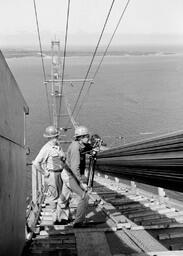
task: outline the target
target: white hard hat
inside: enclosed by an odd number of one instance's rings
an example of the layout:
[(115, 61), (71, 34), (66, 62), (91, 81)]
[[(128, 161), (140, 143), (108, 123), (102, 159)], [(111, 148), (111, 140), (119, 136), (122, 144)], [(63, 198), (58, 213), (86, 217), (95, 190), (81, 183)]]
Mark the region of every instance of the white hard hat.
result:
[(87, 129), (85, 126), (79, 126), (77, 127), (76, 127), (75, 131), (75, 135), (73, 136), (77, 137), (85, 135), (88, 135), (89, 133), (88, 127)]
[(49, 126), (45, 129), (45, 133), (43, 135), (44, 137), (49, 138), (53, 138), (58, 136), (59, 134), (59, 133), (56, 128), (55, 126)]

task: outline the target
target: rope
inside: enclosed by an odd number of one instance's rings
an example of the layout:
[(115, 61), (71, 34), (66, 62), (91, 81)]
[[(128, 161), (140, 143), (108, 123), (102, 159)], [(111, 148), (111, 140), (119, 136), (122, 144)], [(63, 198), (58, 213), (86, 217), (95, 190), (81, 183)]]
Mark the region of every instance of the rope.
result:
[(34, 7), (36, 22), (37, 29), (39, 44), (41, 57), (42, 65), (43, 74), (45, 87), (46, 96), (48, 108), (49, 118), (51, 124), (51, 116), (49, 104), (48, 91), (47, 84), (45, 83), (46, 79), (46, 75), (44, 63), (43, 56), (43, 54), (41, 40), (39, 27), (38, 18), (36, 4), (35, 0), (33, 0), (34, 6)]
[(61, 106), (61, 102), (63, 90), (63, 82), (64, 78), (65, 66), (66, 52), (67, 48), (67, 44), (68, 30), (69, 19), (70, 5), (70, 0), (68, 0), (67, 16), (66, 28), (65, 39), (64, 54), (63, 64), (62, 71), (62, 79), (61, 88), (60, 95), (61, 93), (60, 100), (59, 108), (58, 117), (58, 125), (59, 127), (60, 120)]
[(130, 0), (128, 0), (122, 13), (115, 29), (107, 46), (105, 51), (104, 52), (103, 56), (94, 75), (93, 78), (94, 80), (100, 68), (104, 58), (110, 46), (116, 32), (120, 24), (123, 17), (128, 6), (130, 2)]
[(101, 33), (96, 47), (92, 58), (87, 72), (82, 86), (79, 92), (79, 95), (78, 96), (72, 112), (72, 116), (74, 114), (76, 107), (79, 101), (79, 99), (81, 95), (83, 89), (86, 82), (86, 80), (90, 71), (92, 65), (97, 51), (102, 37), (106, 26), (108, 20), (113, 6), (115, 1), (116, 0), (113, 0), (107, 16), (105, 22)]
[[(98, 66), (98, 68), (97, 68), (93, 77), (93, 81), (94, 80), (97, 74), (98, 73), (103, 61), (104, 57), (105, 57), (110, 46), (116, 32), (120, 24), (123, 17), (130, 2), (130, 0), (128, 0), (122, 13), (117, 24), (115, 29), (107, 46), (105, 50), (101, 60)], [(77, 117), (78, 116), (81, 109), (84, 103), (84, 100), (89, 93), (92, 83), (91, 82), (86, 93), (80, 106), (78, 110), (78, 112), (75, 117), (76, 119)]]
[(66, 97), (64, 97), (65, 103), (69, 117), (71, 121), (74, 128), (76, 128), (78, 125), (78, 123), (77, 123), (72, 115), (71, 110)]

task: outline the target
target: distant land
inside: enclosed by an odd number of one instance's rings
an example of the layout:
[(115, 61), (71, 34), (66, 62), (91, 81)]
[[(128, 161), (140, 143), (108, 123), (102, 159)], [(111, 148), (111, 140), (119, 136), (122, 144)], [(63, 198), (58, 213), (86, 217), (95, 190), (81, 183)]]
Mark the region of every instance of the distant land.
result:
[[(112, 56), (136, 56), (163, 55), (178, 54), (183, 53), (183, 47), (181, 46), (173, 45), (169, 46), (165, 45), (150, 45), (139, 45), (135, 46), (117, 46), (109, 48), (107, 54), (105, 55)], [(39, 49), (15, 48), (3, 48), (2, 51), (6, 59), (7, 58), (11, 58), (30, 57), (40, 57), (40, 53)], [(66, 56), (70, 57), (73, 56), (90, 56), (94, 53), (95, 47), (86, 47), (80, 46), (82, 47), (73, 47), (67, 50), (67, 52)], [(43, 57), (47, 57), (51, 56), (51, 50), (45, 49), (47, 50), (43, 50)], [(97, 56), (102, 56), (105, 50), (105, 47), (100, 47), (98, 51), (97, 52)], [(63, 52), (61, 50), (61, 56), (63, 56)]]

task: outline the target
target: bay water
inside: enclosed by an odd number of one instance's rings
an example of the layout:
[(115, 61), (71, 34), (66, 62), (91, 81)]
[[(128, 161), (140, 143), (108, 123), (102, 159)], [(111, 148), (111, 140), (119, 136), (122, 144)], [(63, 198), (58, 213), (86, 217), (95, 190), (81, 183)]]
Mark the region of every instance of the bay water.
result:
[[(96, 133), (100, 135), (109, 147), (160, 135), (179, 130), (183, 130), (183, 50), (176, 51), (176, 47), (173, 52), (164, 52), (157, 50), (152, 52), (137, 54), (135, 50), (129, 54), (112, 54), (105, 57), (101, 67), (85, 99), (77, 120), (79, 123), (88, 127), (92, 133)], [(27, 119), (27, 143), (32, 151), (27, 161), (32, 161), (44, 143), (43, 133), (45, 128), (49, 123), (48, 108), (46, 98), (44, 81), (40, 57), (34, 56), (7, 58), (8, 64), (15, 78), (30, 109), (30, 113)], [(64, 75), (65, 79), (75, 79), (84, 78), (91, 60), (91, 56), (79, 56), (70, 56), (66, 58), (66, 66)], [(74, 83), (65, 85), (64, 90), (70, 102), (73, 103), (77, 96), (82, 84)], [(45, 55), (44, 62), (46, 71), (47, 79), (50, 79), (51, 69), (51, 57)], [(88, 78), (92, 78), (100, 61), (101, 57), (97, 56)], [(84, 96), (89, 85), (87, 83), (84, 90)], [(30, 181), (30, 169), (27, 177)]]

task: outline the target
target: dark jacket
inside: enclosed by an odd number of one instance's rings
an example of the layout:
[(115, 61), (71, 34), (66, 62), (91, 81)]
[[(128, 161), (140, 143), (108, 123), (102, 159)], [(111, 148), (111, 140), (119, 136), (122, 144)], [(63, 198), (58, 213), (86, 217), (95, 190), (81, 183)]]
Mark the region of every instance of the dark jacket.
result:
[(81, 144), (77, 141), (73, 141), (70, 145), (67, 152), (67, 163), (70, 168), (78, 180), (81, 181), (81, 175), (83, 175), (85, 170), (86, 164), (86, 153), (90, 153), (89, 152), (92, 148), (90, 144), (85, 145)]

